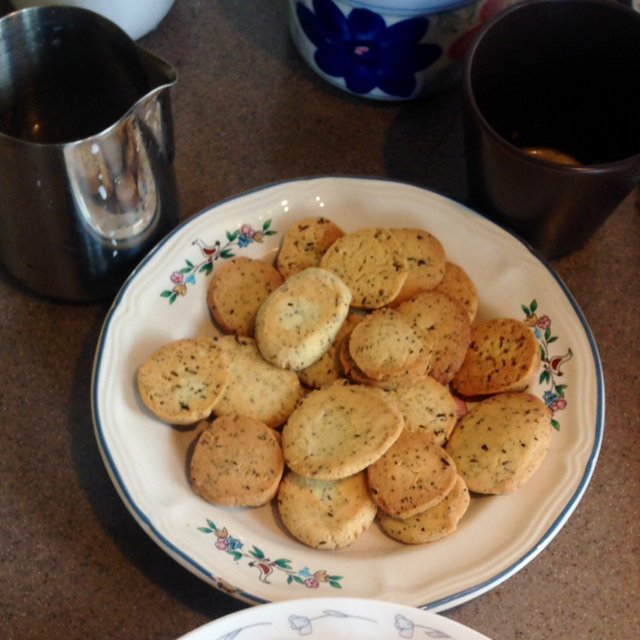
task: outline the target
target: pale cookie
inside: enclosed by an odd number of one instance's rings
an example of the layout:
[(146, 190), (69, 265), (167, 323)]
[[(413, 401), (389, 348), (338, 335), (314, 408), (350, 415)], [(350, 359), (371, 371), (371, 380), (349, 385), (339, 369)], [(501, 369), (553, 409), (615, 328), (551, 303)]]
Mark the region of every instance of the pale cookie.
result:
[(447, 452), (440, 446), (434, 443), (430, 434), (426, 432), (412, 432), (405, 430), (381, 458), (367, 468), (367, 478), (372, 497), (382, 511), (393, 517), (403, 519), (415, 515), (436, 505), (452, 490), (457, 476), (455, 464)]
[(280, 516), (283, 523), (294, 538), (311, 547), (321, 549), (338, 549), (349, 545), (361, 536), (371, 525), (375, 519), (377, 508), (369, 494), (364, 471), (340, 480), (323, 480), (307, 478), (289, 471), (285, 475), (280, 485), (277, 501)]
[(458, 406), (448, 387), (440, 383), (428, 375), (423, 379), (412, 384), (404, 384), (388, 392), (396, 402), (405, 422), (405, 430), (412, 431), (424, 431), (431, 435), (435, 443), (444, 446), (457, 421), (458, 415)]
[(540, 365), (540, 350), (534, 335), (528, 326), (520, 321), (508, 318), (496, 318), (484, 322), (472, 328), (470, 345), (461, 368), (452, 380), (452, 386), (459, 394), (467, 396), (488, 395), (508, 391), (520, 391), (527, 387)]
[(402, 228), (400, 229), (391, 229), (393, 234), (399, 242), (408, 264), (408, 275), (398, 295), (392, 302), (393, 306), (411, 298), (420, 291), (434, 289), (444, 277), (446, 260), (444, 247), (436, 237), (424, 230), (416, 229)]
[(201, 432), (194, 448), (190, 463), (190, 479), (193, 490), (207, 501), (217, 505), (251, 507), (259, 506), (270, 502), (276, 495), (284, 469), (284, 463), (279, 434), (260, 421), (244, 416), (235, 415), (218, 418)]
[(408, 271), (407, 262), (400, 245), (390, 229), (370, 228), (345, 235), (334, 243), (323, 256), (320, 263), (321, 267), (336, 273), (346, 284), (352, 292), (353, 298), (351, 303), (353, 307), (372, 309), (383, 307), (393, 300), (399, 293), (407, 277)]
[(230, 373), (227, 387), (213, 411), (218, 416), (239, 414), (255, 418), (274, 428), (281, 426), (293, 411), (302, 396), (301, 385), (295, 372), (282, 369), (267, 362), (263, 359), (253, 339), (246, 337), (226, 336), (218, 340), (230, 356)]
[(349, 313), (335, 339), (327, 352), (317, 361), (307, 368), (298, 371), (299, 378), (302, 383), (312, 389), (318, 389), (329, 385), (341, 378), (345, 375), (340, 358), (340, 351), (342, 340), (346, 338), (357, 324), (365, 317), (356, 313)]
[(254, 260), (244, 257), (236, 257), (220, 265), (215, 271), (208, 287), (207, 302), (214, 319), (225, 332), (243, 336), (253, 336), (256, 316), (259, 307), (269, 294), (283, 283), (283, 279), (279, 272), (270, 264), (261, 260)]
[(444, 537), (454, 532), (469, 506), (470, 502), (470, 494), (462, 478), (458, 474), (454, 487), (441, 502), (428, 510), (405, 519), (392, 518), (380, 510), (378, 514), (378, 522), (382, 530), (394, 539), (405, 544), (422, 544), (432, 542)]
[(445, 269), (444, 276), (442, 280), (435, 290), (446, 294), (461, 303), (467, 313), (471, 324), (475, 320), (478, 310), (479, 300), (476, 286), (464, 269), (458, 265), (447, 261)]
[(344, 235), (344, 231), (332, 221), (323, 217), (308, 217), (293, 225), (286, 233), (276, 259), (276, 267), (285, 279), (307, 268), (319, 266), (320, 260), (326, 251), (336, 240)]
[(385, 380), (414, 370), (419, 367), (429, 367), (431, 352), (422, 336), (417, 334), (404, 318), (392, 309), (384, 308), (373, 312), (354, 328), (349, 337), (349, 352), (357, 367), (367, 376), (375, 380)]
[(430, 375), (443, 384), (448, 384), (462, 365), (471, 337), (471, 326), (466, 312), (459, 303), (443, 293), (435, 291), (426, 291), (418, 294), (411, 299), (399, 305), (396, 309), (427, 342), (432, 348)]
[(465, 481), (470, 491), (487, 494), (502, 494), (514, 491), (524, 484), (541, 465), (549, 449), (552, 431), (551, 420), (552, 414), (542, 401), (530, 394), (521, 391), (493, 396), (472, 407), (455, 428), (446, 446), (448, 452), (455, 461), (458, 471)]
[(289, 418), (282, 431), (285, 460), (289, 468), (303, 476), (321, 479), (339, 479), (356, 473), (364, 469), (384, 454), (400, 434), (403, 428), (403, 420), (398, 410), (382, 391), (360, 385), (348, 385), (340, 381), (325, 388), (311, 392), (299, 405)]
[(256, 317), (255, 335), (259, 349), (266, 360), (279, 367), (295, 370), (304, 369), (320, 359), (333, 343), (348, 313), (351, 300), (351, 293), (343, 281), (332, 272), (318, 268), (309, 268), (290, 277), (263, 302)]
[(163, 346), (150, 356), (139, 368), (137, 374), (137, 385), (141, 399), (150, 411), (167, 423), (178, 425), (189, 425), (209, 417), (226, 388), (229, 376), (230, 361), (219, 344), (218, 339), (206, 338), (195, 338), (174, 341)]

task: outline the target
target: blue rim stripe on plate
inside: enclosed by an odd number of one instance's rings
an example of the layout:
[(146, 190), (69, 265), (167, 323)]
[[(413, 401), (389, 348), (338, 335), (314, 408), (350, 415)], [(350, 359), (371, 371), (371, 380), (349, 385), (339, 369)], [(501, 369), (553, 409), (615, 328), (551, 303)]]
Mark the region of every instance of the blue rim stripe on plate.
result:
[[(136, 276), (165, 244), (184, 228), (210, 211), (228, 202), (284, 184), (326, 180), (365, 181), (385, 182), (423, 191), (453, 202), (464, 208), (469, 215), (485, 217), (452, 198), (410, 183), (386, 178), (330, 175), (326, 176), (312, 176), (290, 180), (284, 180), (264, 185), (224, 199), (200, 211), (181, 223), (158, 243), (142, 260), (123, 284), (106, 315), (99, 338), (93, 365), (91, 388), (91, 406), (94, 428), (100, 451), (110, 476), (129, 511), (152, 539), (191, 572), (212, 582), (219, 589), (217, 577), (172, 543), (155, 528), (147, 516), (136, 504), (126, 488), (108, 448), (99, 417), (97, 391), (100, 375), (99, 366), (113, 316), (126, 292)], [(579, 485), (561, 513), (533, 547), (508, 567), (489, 579), (443, 598), (419, 605), (423, 609), (436, 612), (452, 608), (483, 594), (505, 581), (516, 573), (545, 549), (576, 509), (592, 477), (601, 447), (604, 433), (605, 387), (601, 359), (593, 334), (581, 309), (566, 285), (547, 260), (515, 233), (502, 225), (491, 221), (514, 238), (536, 257), (558, 284), (572, 307), (586, 335), (591, 351), (595, 368), (597, 387), (596, 422), (593, 446)], [(251, 604), (263, 604), (269, 601), (232, 586), (237, 589), (230, 595)]]

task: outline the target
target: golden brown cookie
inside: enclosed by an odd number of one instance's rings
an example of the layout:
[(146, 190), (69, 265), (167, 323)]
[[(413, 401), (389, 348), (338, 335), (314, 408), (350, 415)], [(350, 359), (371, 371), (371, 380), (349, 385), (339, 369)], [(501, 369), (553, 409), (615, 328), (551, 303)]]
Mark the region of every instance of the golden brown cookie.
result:
[(367, 468), (367, 478), (372, 497), (382, 511), (395, 518), (406, 518), (426, 510), (434, 506), (444, 498), (454, 486), (457, 475), (454, 462), (442, 447), (434, 443), (431, 434), (423, 431), (412, 432), (405, 430), (383, 456)]
[(321, 479), (337, 479), (352, 475), (364, 469), (382, 456), (400, 434), (403, 428), (402, 415), (382, 391), (360, 385), (348, 385), (339, 381), (329, 386), (308, 394), (292, 414), (283, 429), (283, 448), (287, 465), (290, 469), (303, 476)]
[(216, 338), (194, 338), (174, 341), (163, 346), (151, 355), (139, 368), (137, 374), (137, 385), (141, 399), (150, 411), (167, 423), (178, 425), (189, 425), (209, 417), (226, 388), (229, 376), (230, 361)]
[(470, 322), (473, 323), (476, 317), (479, 304), (477, 289), (475, 284), (463, 268), (456, 264), (447, 261), (443, 278), (439, 285), (434, 289), (446, 294), (461, 303), (464, 308), (467, 312)]
[(336, 224), (327, 218), (315, 216), (303, 219), (289, 228), (284, 237), (276, 259), (276, 267), (285, 279), (307, 268), (319, 266), (320, 260), (326, 251), (336, 240), (344, 235), (343, 230)]
[(243, 336), (253, 337), (257, 310), (270, 293), (282, 284), (283, 278), (272, 265), (260, 260), (254, 260), (244, 257), (236, 257), (220, 265), (215, 271), (208, 287), (207, 302), (214, 319), (225, 332)]
[(398, 295), (407, 277), (408, 271), (407, 263), (399, 243), (390, 229), (376, 228), (369, 228), (350, 233), (337, 240), (326, 252), (320, 262), (320, 266), (335, 273), (346, 283), (352, 293), (352, 307), (359, 308), (373, 309), (385, 306)]
[(376, 516), (377, 508), (369, 494), (364, 471), (340, 480), (322, 480), (303, 477), (290, 471), (285, 474), (279, 489), (277, 502), (280, 516), (285, 526), (294, 537), (308, 546), (320, 549), (338, 549), (349, 545), (361, 536), (372, 524)]
[(388, 392), (396, 402), (405, 422), (405, 430), (412, 431), (424, 431), (430, 434), (438, 445), (444, 446), (458, 419), (458, 406), (448, 387), (440, 383), (430, 376), (427, 376), (421, 380), (408, 384), (398, 385), (396, 389), (392, 389)]
[(398, 241), (407, 260), (408, 268), (408, 275), (398, 295), (392, 302), (393, 306), (409, 299), (421, 291), (434, 289), (444, 277), (446, 260), (444, 247), (436, 237), (424, 230), (407, 228), (392, 229), (392, 233)]
[(417, 334), (407, 321), (391, 308), (383, 308), (374, 311), (362, 320), (352, 331), (349, 338), (349, 352), (356, 365), (366, 376), (375, 380), (386, 380), (412, 371), (418, 368), (429, 368), (431, 352), (422, 336)]
[(551, 443), (551, 412), (541, 400), (530, 394), (521, 391), (493, 396), (472, 407), (455, 428), (446, 446), (446, 450), (455, 462), (458, 471), (465, 481), (470, 491), (488, 494), (502, 494), (512, 492), (527, 482), (543, 462)]
[(530, 328), (524, 323), (518, 320), (507, 318), (495, 318), (473, 326), (471, 334), (471, 341), (462, 366), (452, 380), (452, 386), (459, 394), (467, 396), (486, 395), (507, 391), (524, 390), (537, 372), (540, 364), (540, 350), (534, 335)]
[(471, 327), (467, 313), (459, 303), (443, 293), (433, 290), (419, 293), (411, 299), (399, 305), (396, 309), (411, 325), (418, 334), (423, 336), (425, 340), (432, 348), (430, 375), (443, 384), (448, 384), (462, 365), (471, 337)]
[(255, 337), (261, 353), (267, 361), (279, 367), (297, 371), (308, 367), (322, 357), (333, 343), (349, 311), (351, 292), (338, 276), (328, 270), (317, 268), (309, 268), (290, 277), (263, 302), (256, 317)]
[(218, 505), (252, 507), (265, 504), (275, 498), (284, 469), (284, 463), (279, 434), (260, 421), (245, 416), (231, 415), (216, 419), (203, 430), (197, 440), (190, 462), (190, 479), (193, 490), (209, 502)]
[(427, 377), (430, 366), (430, 357), (422, 367), (417, 367), (407, 372), (402, 373), (396, 376), (392, 376), (384, 380), (377, 380), (369, 377), (362, 371), (358, 367), (350, 354), (348, 336), (340, 342), (339, 355), (341, 366), (347, 379), (352, 382), (385, 390), (391, 390), (406, 385), (411, 385)]
[(391, 537), (405, 544), (422, 544), (435, 541), (455, 531), (460, 521), (468, 509), (470, 502), (470, 494), (461, 476), (457, 475), (454, 487), (439, 503), (427, 510), (405, 519), (394, 518), (381, 511), (378, 512), (378, 521), (381, 529)]
[(225, 336), (218, 340), (229, 356), (229, 378), (227, 387), (214, 409), (214, 413), (218, 416), (241, 414), (261, 421), (273, 428), (281, 426), (293, 411), (302, 396), (301, 385), (295, 372), (282, 369), (265, 361), (252, 338), (231, 336)]

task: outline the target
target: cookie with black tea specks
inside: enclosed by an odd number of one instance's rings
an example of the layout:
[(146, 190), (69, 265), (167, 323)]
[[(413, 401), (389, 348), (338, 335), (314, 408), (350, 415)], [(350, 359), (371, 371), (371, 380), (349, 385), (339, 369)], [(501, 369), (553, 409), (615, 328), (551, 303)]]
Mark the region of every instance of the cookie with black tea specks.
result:
[(286, 528), (299, 541), (311, 547), (321, 549), (338, 549), (348, 546), (360, 537), (372, 524), (377, 512), (377, 507), (369, 495), (364, 472), (360, 472), (342, 479), (334, 480), (322, 480), (304, 477), (292, 472), (287, 472), (280, 485), (277, 501), (280, 516)]
[(330, 480), (343, 478), (361, 471), (381, 457), (401, 433), (404, 425), (402, 417), (395, 404), (386, 397), (383, 391), (361, 385), (349, 385), (340, 380), (327, 387), (311, 392), (293, 412), (283, 429), (283, 448), (287, 465), (290, 469), (306, 477)]
[(493, 396), (472, 407), (456, 426), (446, 446), (446, 450), (455, 462), (458, 471), (465, 481), (470, 491), (485, 494), (505, 494), (515, 491), (529, 480), (545, 459), (551, 443), (552, 430), (550, 409), (538, 398), (526, 392), (512, 392)]
[(381, 528), (387, 535), (405, 544), (423, 544), (436, 541), (454, 532), (457, 528), (460, 521), (468, 509), (470, 502), (470, 494), (461, 476), (457, 475), (455, 485), (442, 501), (425, 511), (405, 519), (394, 518), (381, 511), (378, 512), (378, 521)]
[(217, 505), (251, 507), (260, 506), (269, 502), (275, 497), (284, 471), (284, 463), (279, 434), (259, 420), (244, 416), (230, 415), (216, 419), (201, 432), (196, 442), (190, 462), (190, 479), (193, 490), (207, 501)]
[(284, 237), (276, 258), (276, 267), (285, 279), (307, 268), (319, 266), (321, 258), (329, 247), (339, 238), (344, 235), (344, 231), (336, 224), (328, 218), (320, 216), (313, 216), (301, 220), (288, 229)]
[(229, 376), (230, 362), (228, 357), (217, 338), (193, 338), (173, 341), (160, 347), (138, 368), (136, 381), (140, 397), (149, 410), (166, 423), (177, 425), (190, 425), (208, 417), (226, 389)]
[(270, 293), (283, 283), (283, 279), (279, 272), (269, 263), (240, 256), (221, 264), (214, 273), (208, 287), (207, 302), (214, 319), (226, 333), (252, 337), (254, 333), (256, 315), (260, 306)]
[(400, 436), (381, 458), (367, 468), (367, 478), (372, 497), (382, 511), (395, 518), (406, 518), (431, 508), (443, 499), (453, 487), (457, 476), (455, 464), (449, 455), (441, 446), (434, 443), (430, 433), (423, 431), (410, 431), (404, 430)]
[(324, 269), (312, 267), (293, 275), (267, 297), (260, 307), (256, 317), (255, 337), (260, 351), (265, 359), (276, 366), (297, 371), (308, 367), (321, 358), (331, 346), (347, 316), (351, 299), (351, 293), (345, 283), (335, 274)]
[(335, 242), (327, 251), (321, 259), (320, 266), (337, 274), (348, 285), (353, 297), (351, 304), (354, 308), (373, 309), (383, 307), (396, 298), (407, 278), (408, 272), (407, 260), (398, 241), (390, 229), (380, 228), (368, 228), (347, 234)]

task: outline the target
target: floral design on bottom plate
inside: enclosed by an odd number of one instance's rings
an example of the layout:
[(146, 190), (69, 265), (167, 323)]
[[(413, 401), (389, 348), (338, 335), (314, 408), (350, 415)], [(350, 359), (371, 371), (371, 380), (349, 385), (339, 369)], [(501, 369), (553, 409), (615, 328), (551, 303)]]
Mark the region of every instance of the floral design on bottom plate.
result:
[[(288, 621), (290, 628), (301, 636), (313, 635), (315, 631), (314, 626), (316, 622), (326, 618), (349, 619), (355, 619), (377, 625), (381, 622), (372, 618), (351, 614), (335, 609), (325, 609), (318, 615), (311, 617), (304, 615), (289, 614)], [(450, 635), (433, 627), (415, 623), (403, 614), (396, 614), (394, 618), (394, 627), (400, 638), (411, 639), (418, 632), (428, 638), (441, 639), (454, 639)], [(215, 640), (233, 640), (245, 630), (258, 626), (272, 624), (267, 621), (236, 628)]]
[(285, 575), (287, 584), (298, 584), (310, 589), (316, 589), (325, 583), (333, 588), (341, 589), (342, 576), (331, 575), (324, 569), (312, 571), (307, 567), (297, 570), (291, 567), (290, 559), (280, 558), (273, 560), (266, 556), (262, 550), (254, 545), (246, 551), (244, 542), (230, 535), (226, 527), (219, 527), (211, 520), (207, 518), (207, 526), (197, 528), (201, 532), (207, 534), (215, 534), (215, 548), (228, 554), (237, 562), (244, 560), (248, 562), (248, 566), (255, 569), (259, 580), (268, 585), (272, 578), (281, 575)]
[[(553, 335), (551, 327), (552, 321), (548, 315), (538, 315), (538, 304), (535, 299), (528, 305), (522, 305), (522, 309), (525, 315), (525, 323), (532, 328), (540, 346), (541, 363), (542, 367), (538, 382), (547, 387), (543, 394), (542, 399), (555, 416), (556, 412), (564, 410), (569, 405), (565, 395), (568, 384), (559, 384), (558, 379), (564, 375), (562, 368), (564, 364), (572, 358), (573, 353), (570, 347), (564, 353), (555, 355), (551, 353), (550, 345), (557, 340), (558, 336)], [(553, 417), (552, 424), (556, 430), (560, 430), (560, 423)]]

